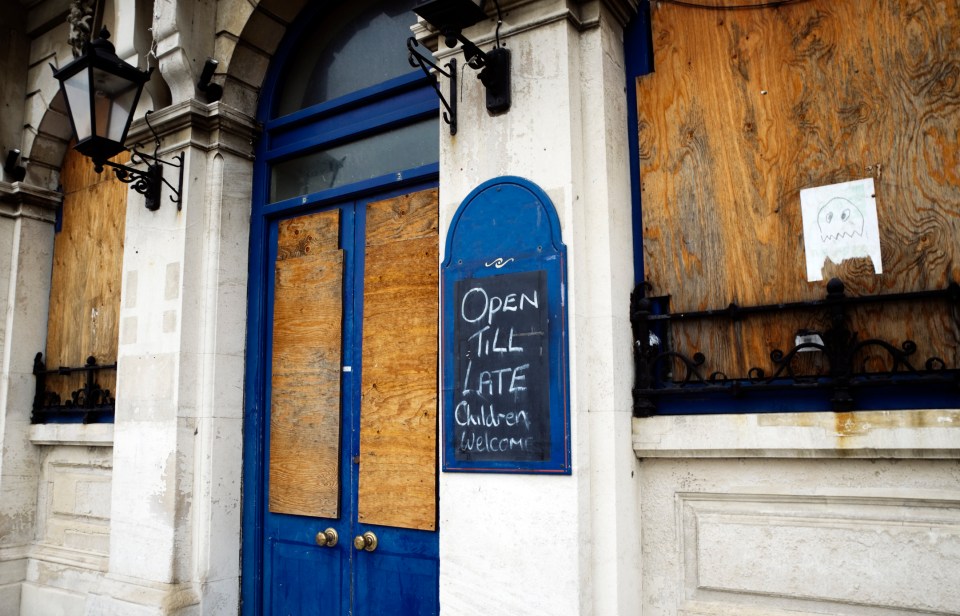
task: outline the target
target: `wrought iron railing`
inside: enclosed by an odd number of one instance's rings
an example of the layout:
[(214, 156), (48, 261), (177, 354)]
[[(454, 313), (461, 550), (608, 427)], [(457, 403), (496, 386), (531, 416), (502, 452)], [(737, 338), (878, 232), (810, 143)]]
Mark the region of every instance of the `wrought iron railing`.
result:
[[(862, 339), (850, 329), (849, 310), (860, 305), (897, 302), (942, 302), (952, 311), (955, 324), (960, 306), (960, 285), (953, 283), (941, 290), (856, 297), (846, 296), (843, 282), (835, 278), (827, 284), (827, 297), (821, 300), (742, 307), (732, 303), (725, 309), (669, 313), (669, 296), (647, 297), (652, 287), (647, 283), (638, 284), (631, 297), (631, 316), (635, 357), (634, 416), (640, 417), (658, 414), (658, 403), (669, 398), (700, 398), (714, 396), (746, 397), (755, 393), (798, 389), (827, 391), (833, 411), (851, 411), (856, 407), (855, 391), (862, 389), (895, 386), (900, 390), (924, 392), (935, 388), (960, 403), (960, 371), (940, 357), (932, 356), (917, 362), (917, 343), (908, 339), (898, 346), (877, 338)], [(754, 316), (788, 311), (818, 313), (827, 325), (822, 331), (799, 332), (795, 345), (787, 351), (776, 349), (769, 353), (771, 367), (751, 367), (744, 378), (730, 378), (720, 370), (705, 375), (706, 356), (698, 351), (691, 354), (671, 348), (665, 330), (670, 323), (722, 319), (736, 321)], [(812, 374), (799, 373), (795, 367), (797, 354), (807, 351), (820, 351), (826, 363), (826, 370)], [(877, 352), (887, 360), (881, 370), (868, 370), (863, 355)]]
[[(85, 365), (81, 367), (62, 367), (47, 369), (43, 361), (43, 353), (37, 353), (34, 360), (33, 373), (36, 379), (36, 391), (31, 419), (31, 423), (44, 423), (50, 421), (74, 421), (79, 420), (83, 423), (101, 422), (111, 420), (115, 409), (115, 400), (110, 390), (102, 388), (96, 381), (96, 375), (103, 371), (116, 371), (117, 364), (99, 365), (93, 356), (88, 357)], [(62, 400), (59, 393), (47, 389), (47, 377), (53, 375), (65, 376), (78, 373), (85, 373), (84, 386), (71, 392), (70, 399)]]

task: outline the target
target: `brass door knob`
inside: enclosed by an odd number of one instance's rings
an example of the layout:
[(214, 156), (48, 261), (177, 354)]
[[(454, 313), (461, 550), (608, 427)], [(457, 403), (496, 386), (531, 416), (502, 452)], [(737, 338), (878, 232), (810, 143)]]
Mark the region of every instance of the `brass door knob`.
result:
[(338, 534), (334, 528), (329, 528), (316, 534), (315, 540), (318, 545), (324, 547), (334, 547), (338, 542)]
[(371, 531), (367, 531), (361, 535), (356, 536), (353, 541), (354, 547), (358, 550), (364, 550), (370, 552), (374, 551), (377, 548), (378, 540), (375, 534)]

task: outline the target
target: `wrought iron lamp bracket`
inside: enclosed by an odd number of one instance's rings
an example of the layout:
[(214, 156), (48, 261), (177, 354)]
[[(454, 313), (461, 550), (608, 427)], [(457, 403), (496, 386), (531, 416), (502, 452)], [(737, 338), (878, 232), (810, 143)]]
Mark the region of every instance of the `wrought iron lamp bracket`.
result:
[[(419, 44), (415, 37), (410, 37), (407, 42), (409, 64), (413, 67), (419, 67), (431, 80), (431, 84), (445, 110), (442, 117), (449, 126), (451, 136), (456, 135), (457, 131), (457, 101), (456, 97), (457, 87), (456, 59), (452, 59), (445, 65), (448, 70), (441, 68), (429, 58), (419, 52), (416, 48)], [(444, 95), (439, 86), (435, 75), (431, 73), (431, 70), (449, 79), (449, 102)]]
[[(184, 167), (184, 153), (173, 156), (173, 161), (162, 160), (158, 155), (160, 140), (158, 135), (150, 123), (149, 116), (154, 111), (150, 110), (145, 115), (146, 122), (154, 137), (155, 145), (153, 154), (142, 151), (137, 143), (131, 150), (131, 163), (146, 166), (143, 170), (106, 160), (102, 161), (95, 161), (95, 169), (99, 174), (105, 165), (113, 168), (115, 175), (120, 181), (131, 185), (134, 190), (145, 196), (145, 207), (151, 211), (159, 210), (162, 185), (166, 185), (174, 194), (169, 199), (177, 205), (177, 210), (182, 211), (182, 191)], [(163, 164), (178, 169), (178, 182), (176, 186), (163, 177)]]

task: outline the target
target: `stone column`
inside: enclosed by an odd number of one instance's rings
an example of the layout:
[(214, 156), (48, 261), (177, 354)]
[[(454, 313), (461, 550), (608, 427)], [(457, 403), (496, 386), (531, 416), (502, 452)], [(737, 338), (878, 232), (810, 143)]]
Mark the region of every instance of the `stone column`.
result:
[[(158, 212), (145, 210), (141, 196), (131, 192), (128, 209), (121, 304), (109, 573), (100, 588), (88, 601), (87, 613), (130, 616), (190, 613), (235, 613), (239, 600), (240, 490), (247, 261), (254, 121), (218, 103), (204, 105), (192, 99), (151, 114), (151, 122), (163, 138), (160, 155), (165, 161), (182, 152), (185, 166), (181, 212), (165, 192)], [(135, 125), (130, 141), (149, 139), (144, 122)], [(176, 184), (177, 170), (167, 166), (164, 176)]]
[(30, 443), (30, 418), (35, 392), (35, 379), (32, 373), (34, 355), (45, 348), (48, 305), (52, 262), (54, 210), (60, 202), (60, 194), (19, 183), (0, 182), (0, 327), (0, 616), (19, 616), (21, 582), (25, 579), (29, 547), (34, 538), (39, 462), (39, 450)]
[[(512, 52), (513, 105), (507, 113), (491, 117), (484, 108), (484, 90), (469, 68), (462, 75), (458, 134), (453, 137), (441, 128), (441, 202), (442, 234), (463, 197), (479, 183), (500, 175), (518, 175), (534, 182), (547, 192), (558, 211), (569, 260), (568, 285), (573, 472), (570, 477), (442, 473), (440, 479), (441, 611), (456, 614), (636, 614), (640, 612), (640, 577), (639, 496), (633, 476), (638, 464), (631, 447), (631, 335), (627, 308), (634, 275), (622, 30), (634, 7), (632, 2), (544, 0), (529, 2), (500, 2), (504, 11), (500, 39)], [(484, 50), (494, 45), (494, 31), (486, 21), (464, 33)], [(450, 52), (440, 47), (441, 60)]]

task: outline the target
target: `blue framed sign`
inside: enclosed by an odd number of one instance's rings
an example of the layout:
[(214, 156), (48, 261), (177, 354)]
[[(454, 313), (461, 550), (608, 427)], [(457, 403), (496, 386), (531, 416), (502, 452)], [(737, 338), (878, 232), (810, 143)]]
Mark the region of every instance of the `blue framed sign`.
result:
[(443, 330), (443, 471), (567, 474), (571, 473), (566, 310), (566, 249), (561, 240), (559, 221), (551, 201), (538, 186), (522, 178), (506, 176), (486, 181), (471, 192), (456, 211), (446, 238), (446, 258), (442, 266)]

